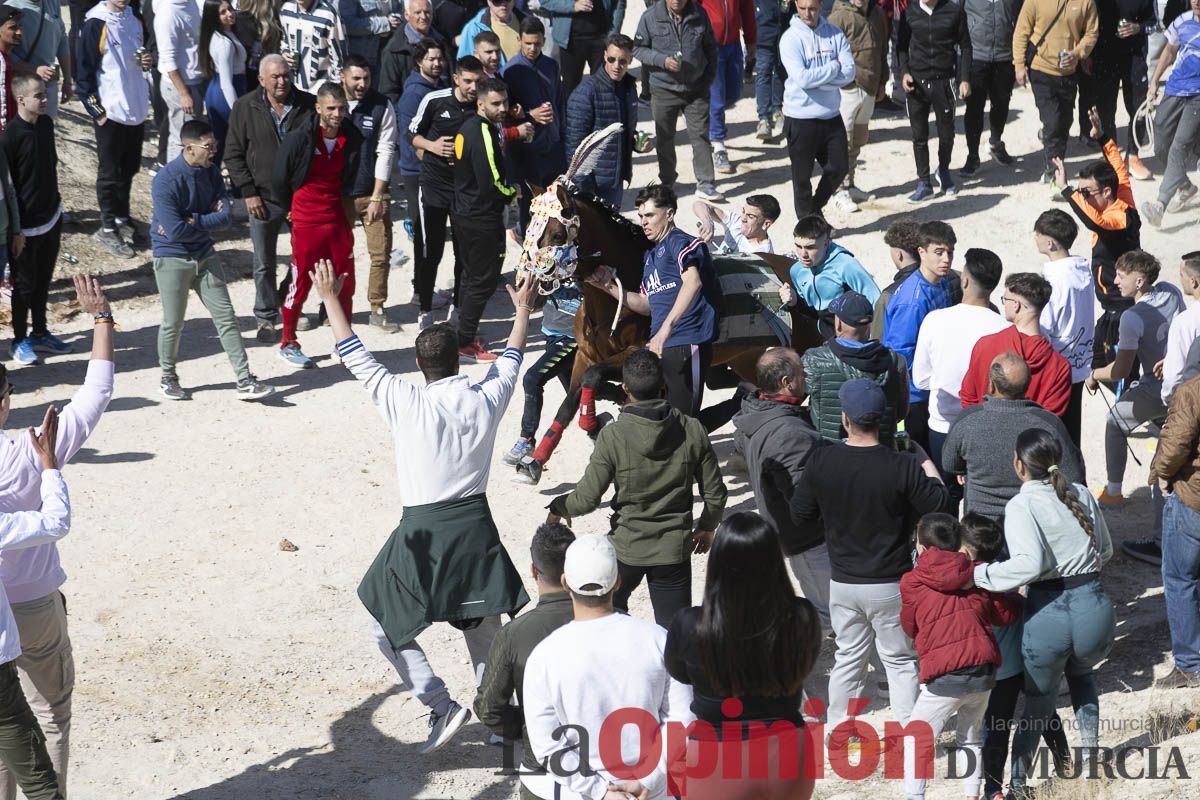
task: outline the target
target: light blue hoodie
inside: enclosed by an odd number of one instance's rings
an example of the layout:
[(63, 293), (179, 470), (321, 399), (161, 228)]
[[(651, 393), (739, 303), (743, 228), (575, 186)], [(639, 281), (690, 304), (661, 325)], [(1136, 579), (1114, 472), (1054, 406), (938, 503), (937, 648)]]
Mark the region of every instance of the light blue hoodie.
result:
[(789, 27), (782, 35), (779, 46), (780, 57), (788, 74), (784, 90), (783, 111), (785, 116), (794, 119), (831, 119), (840, 115), (841, 92), (840, 88), (854, 81), (856, 70), (852, 54), (844, 33), (822, 16), (816, 29), (812, 29), (797, 16), (793, 16)]

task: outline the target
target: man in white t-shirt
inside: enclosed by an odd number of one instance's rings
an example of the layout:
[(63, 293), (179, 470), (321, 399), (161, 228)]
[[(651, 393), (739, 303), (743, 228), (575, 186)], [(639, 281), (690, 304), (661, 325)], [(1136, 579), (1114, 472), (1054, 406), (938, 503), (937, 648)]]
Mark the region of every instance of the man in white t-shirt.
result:
[(1183, 291), (1195, 301), (1173, 319), (1168, 332), (1166, 353), (1161, 364), (1161, 398), (1164, 406), (1168, 406), (1177, 387), (1200, 373), (1200, 251), (1194, 251), (1183, 255), (1180, 266), (1180, 285)]
[(768, 194), (747, 196), (741, 212), (733, 211), (725, 213), (710, 204), (697, 200), (692, 207), (698, 219), (697, 227), (698, 237), (712, 246), (717, 224), (723, 227), (723, 239), (711, 248), (714, 254), (746, 253), (774, 253), (773, 245), (768, 235), (768, 230), (781, 214), (781, 209), (777, 200)]
[[(566, 551), (562, 584), (571, 596), (575, 620), (549, 634), (533, 651), (526, 662), (523, 684), (525, 723), (535, 760), (551, 766), (555, 800), (595, 799), (666, 798), (667, 762), (663, 754), (655, 770), (640, 781), (618, 780), (607, 771), (601, 756), (600, 730), (607, 716), (621, 709), (644, 709), (661, 724), (671, 719), (688, 725), (691, 721), (692, 688), (672, 680), (666, 670), (664, 659), (666, 631), (660, 626), (613, 611), (613, 595), (619, 584), (616, 552), (606, 535), (580, 535)], [(642, 756), (638, 725), (621, 727), (621, 759), (629, 765)], [(586, 731), (586, 741), (581, 741), (580, 730)]]
[(1042, 332), (1057, 352), (1063, 355), (1070, 365), (1072, 386), (1068, 406), (1062, 418), (1074, 444), (1079, 448), (1081, 441), (1081, 417), (1083, 386), (1091, 370), (1095, 330), (1094, 285), (1089, 258), (1071, 255), (1070, 249), (1078, 234), (1078, 225), (1072, 217), (1062, 210), (1052, 209), (1041, 214), (1035, 222), (1034, 237), (1038, 252), (1048, 259), (1043, 266), (1043, 277), (1050, 283), (1052, 290), (1050, 299), (1042, 311), (1039, 320)]
[[(917, 388), (930, 391), (929, 410), (930, 457), (941, 471), (942, 449), (952, 423), (962, 411), (959, 391), (969, 364), (973, 348), (979, 339), (1005, 328), (1008, 324), (990, 303), (990, 296), (1000, 281), (1003, 269), (1001, 259), (991, 251), (973, 248), (967, 251), (961, 278), (963, 296), (961, 303), (930, 312), (923, 320), (919, 329), (912, 367), (912, 381)], [(962, 486), (943, 474), (943, 479), (950, 490), (953, 503), (961, 500)]]

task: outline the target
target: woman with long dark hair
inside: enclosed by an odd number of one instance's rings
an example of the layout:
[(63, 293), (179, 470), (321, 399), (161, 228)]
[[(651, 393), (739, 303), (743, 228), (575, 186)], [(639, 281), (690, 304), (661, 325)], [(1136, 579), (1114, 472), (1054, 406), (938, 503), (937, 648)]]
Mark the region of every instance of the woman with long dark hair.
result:
[(202, 13), (199, 47), (199, 59), (202, 75), (207, 84), (205, 91), (205, 103), (218, 147), (214, 162), (218, 164), (222, 161), (225, 137), (232, 105), (246, 91), (246, 51), (234, 32), (238, 12), (229, 0), (205, 0)]
[[(688, 777), (684, 792), (689, 800), (753, 798), (757, 800), (807, 800), (812, 795), (814, 779), (805, 769), (806, 744), (800, 707), (803, 684), (819, 652), (822, 637), (816, 611), (808, 600), (795, 596), (775, 530), (755, 513), (741, 512), (728, 516), (716, 531), (708, 561), (703, 606), (680, 610), (669, 629), (665, 651), (666, 666), (673, 679), (693, 686), (692, 709), (698, 720), (709, 724), (712, 732), (694, 733), (688, 744), (687, 763), (696, 764), (725, 746), (718, 743), (731, 735), (742, 738), (741, 774), (731, 774), (725, 756), (713, 761), (713, 772), (707, 777)], [(768, 755), (766, 775), (751, 774), (751, 766), (764, 752)]]
[(1045, 430), (1029, 429), (1017, 436), (1013, 467), (1023, 483), (1019, 493), (1007, 503), (1005, 511), (1005, 537), (1010, 557), (1006, 561), (978, 565), (973, 572), (975, 585), (993, 591), (1007, 591), (1028, 586), (1021, 648), (1025, 673), (1025, 706), (1012, 749), (1011, 796), (1023, 800), (1028, 796), (1026, 778), (1036, 743), (1054, 715), (1059, 685), (1065, 673), (1084, 754), (1081, 769), (1091, 770), (1099, 735), (1098, 695), (1093, 675), (1094, 668), (1111, 651), (1115, 629), (1114, 606), (1099, 579), (1100, 568), (1112, 555), (1111, 539), (1101, 510), (1087, 487), (1069, 482), (1058, 467), (1063, 454), (1057, 440)]

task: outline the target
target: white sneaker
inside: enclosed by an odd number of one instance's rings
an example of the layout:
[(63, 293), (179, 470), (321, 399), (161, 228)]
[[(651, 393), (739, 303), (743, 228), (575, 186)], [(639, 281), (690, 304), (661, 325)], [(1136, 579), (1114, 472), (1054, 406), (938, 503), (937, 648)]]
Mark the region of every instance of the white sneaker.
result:
[(419, 749), (420, 754), (428, 754), (440, 748), (450, 741), (470, 718), (471, 712), (452, 701), (450, 707), (445, 715), (440, 716), (435, 713), (431, 712), (430, 717), (430, 733), (425, 743)]
[(860, 211), (858, 204), (852, 199), (850, 193), (844, 189), (834, 194), (833, 201), (835, 208), (845, 213), (852, 213)]

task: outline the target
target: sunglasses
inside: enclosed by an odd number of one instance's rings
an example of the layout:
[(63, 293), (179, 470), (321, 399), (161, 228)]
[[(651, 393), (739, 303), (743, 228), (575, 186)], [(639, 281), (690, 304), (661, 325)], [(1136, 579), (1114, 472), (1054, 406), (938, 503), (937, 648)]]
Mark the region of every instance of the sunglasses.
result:
[(627, 66), (631, 63), (631, 59), (622, 58), (614, 57), (610, 57), (606, 56), (605, 59), (606, 63), (611, 64), (619, 64), (622, 66)]

